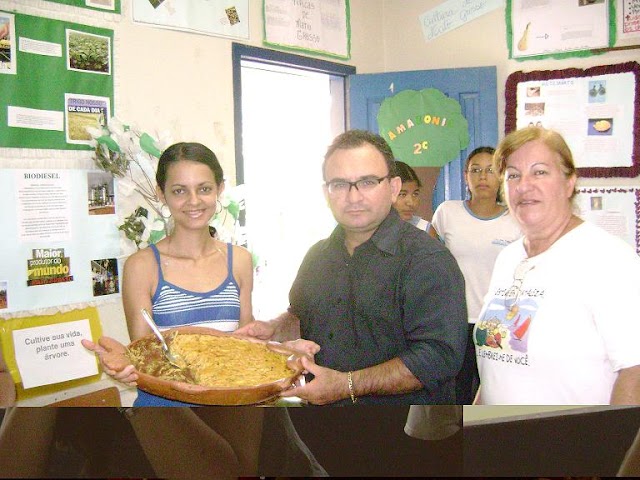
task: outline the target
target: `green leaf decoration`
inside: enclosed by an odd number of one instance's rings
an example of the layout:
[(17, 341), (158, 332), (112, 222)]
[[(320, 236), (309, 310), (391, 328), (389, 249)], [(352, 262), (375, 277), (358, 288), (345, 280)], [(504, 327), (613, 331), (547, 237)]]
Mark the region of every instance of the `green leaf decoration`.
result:
[(154, 230), (150, 232), (148, 243), (151, 244), (155, 244), (159, 241), (163, 239), (166, 235), (164, 230)]
[(154, 157), (159, 158), (162, 152), (157, 148), (155, 144), (155, 140), (149, 135), (147, 133), (143, 133), (140, 137), (140, 146), (142, 150)]
[(460, 103), (436, 89), (428, 88), (420, 91), (404, 90), (382, 102), (377, 118), (379, 133), (389, 144), (396, 158), (414, 167), (441, 167), (458, 157), (461, 150), (467, 147), (469, 143), (468, 121), (462, 116)]
[(110, 135), (107, 134), (100, 137), (96, 138), (97, 143), (106, 145), (109, 150), (121, 153), (121, 149), (117, 143)]
[(239, 215), (240, 209), (240, 205), (239, 203), (234, 201), (230, 201), (230, 202), (226, 208), (227, 208), (228, 212), (232, 215), (235, 220), (237, 220)]

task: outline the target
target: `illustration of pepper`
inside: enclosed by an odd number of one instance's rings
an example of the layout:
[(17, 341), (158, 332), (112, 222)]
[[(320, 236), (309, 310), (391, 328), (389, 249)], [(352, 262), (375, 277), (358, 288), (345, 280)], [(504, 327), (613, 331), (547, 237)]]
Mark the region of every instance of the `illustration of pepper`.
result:
[(513, 332), (515, 337), (519, 340), (523, 338), (526, 333), (531, 322), (531, 316), (527, 317), (525, 321)]

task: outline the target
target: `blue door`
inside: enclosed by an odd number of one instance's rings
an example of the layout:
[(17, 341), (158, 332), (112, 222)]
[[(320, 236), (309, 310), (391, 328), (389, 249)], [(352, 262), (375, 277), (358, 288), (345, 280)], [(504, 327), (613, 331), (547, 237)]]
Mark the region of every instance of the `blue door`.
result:
[[(463, 168), (467, 154), (477, 147), (485, 145), (495, 146), (498, 139), (497, 112), (497, 79), (495, 66), (467, 68), (351, 75), (349, 81), (350, 128), (366, 129), (378, 133), (377, 120), (378, 111), (383, 100), (403, 90), (421, 90), (427, 88), (436, 88), (460, 103), (463, 116), (467, 119), (469, 126), (470, 142), (466, 150), (461, 151), (459, 157), (440, 169), (416, 168), (428, 195), (433, 188), (433, 198), (429, 196), (420, 213), (425, 218), (430, 219), (434, 209), (445, 200), (465, 198), (466, 192)], [(430, 186), (428, 177), (432, 178)]]

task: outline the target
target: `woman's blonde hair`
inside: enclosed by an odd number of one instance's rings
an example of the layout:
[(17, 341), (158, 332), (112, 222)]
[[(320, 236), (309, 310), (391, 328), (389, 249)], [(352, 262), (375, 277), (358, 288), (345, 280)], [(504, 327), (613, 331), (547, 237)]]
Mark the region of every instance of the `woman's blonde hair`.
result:
[(567, 178), (577, 175), (576, 169), (572, 154), (570, 149), (563, 137), (558, 132), (540, 127), (526, 127), (521, 129), (514, 131), (504, 137), (496, 149), (493, 159), (494, 168), (499, 177), (503, 178), (506, 168), (507, 160), (510, 155), (527, 143), (534, 141), (540, 141), (546, 145), (551, 151), (558, 154), (561, 160), (559, 166)]

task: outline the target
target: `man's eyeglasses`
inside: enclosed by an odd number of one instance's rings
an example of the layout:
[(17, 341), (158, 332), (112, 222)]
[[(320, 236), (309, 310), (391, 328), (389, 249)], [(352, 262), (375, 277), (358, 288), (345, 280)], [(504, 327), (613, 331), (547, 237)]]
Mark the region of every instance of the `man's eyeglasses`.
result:
[(515, 269), (512, 286), (505, 293), (504, 303), (507, 310), (513, 311), (519, 300), (519, 298), (522, 292), (522, 287), (526, 274), (530, 271), (535, 268), (535, 265), (531, 265), (525, 258)]
[(472, 167), (468, 169), (468, 171), (471, 175), (479, 176), (484, 172), (487, 176), (491, 176), (495, 174), (493, 167), (479, 168), (481, 167)]
[(345, 180), (332, 180), (325, 183), (329, 194), (334, 196), (345, 195), (350, 192), (352, 187), (355, 187), (357, 191), (366, 193), (376, 188), (385, 179), (392, 178), (388, 175), (381, 177), (370, 176), (362, 178), (354, 182), (350, 182)]

